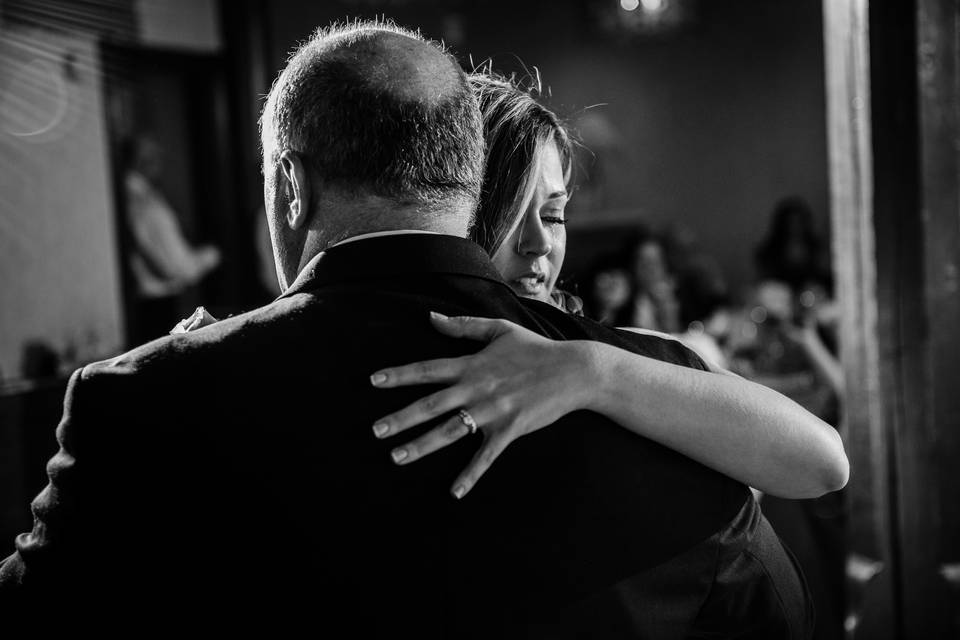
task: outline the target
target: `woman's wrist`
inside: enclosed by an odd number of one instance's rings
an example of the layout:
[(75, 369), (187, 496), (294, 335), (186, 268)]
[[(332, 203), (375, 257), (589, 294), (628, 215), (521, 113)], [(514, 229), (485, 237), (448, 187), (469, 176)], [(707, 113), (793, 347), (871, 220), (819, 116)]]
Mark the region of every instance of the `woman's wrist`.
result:
[(615, 374), (615, 364), (616, 348), (606, 344), (587, 340), (578, 340), (567, 343), (578, 353), (576, 360), (582, 368), (579, 376), (581, 397), (578, 407), (584, 409), (603, 413), (603, 407), (608, 405), (606, 394), (611, 388), (611, 379)]

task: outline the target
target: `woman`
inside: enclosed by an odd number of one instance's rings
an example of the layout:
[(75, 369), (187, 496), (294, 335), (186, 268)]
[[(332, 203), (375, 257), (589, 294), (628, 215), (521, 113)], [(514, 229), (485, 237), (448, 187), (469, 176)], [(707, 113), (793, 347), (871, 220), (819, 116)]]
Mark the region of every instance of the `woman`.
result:
[(780, 200), (775, 206), (767, 235), (757, 248), (754, 257), (760, 280), (772, 279), (784, 282), (789, 285), (792, 291), (799, 294), (804, 288), (813, 285), (829, 285), (831, 279), (829, 275), (829, 255), (825, 244), (815, 230), (814, 214), (807, 202), (800, 198), (793, 197)]
[(611, 326), (622, 326), (628, 324), (632, 309), (632, 283), (626, 267), (626, 260), (617, 252), (603, 255), (593, 263), (585, 275), (584, 280), (585, 285), (584, 297), (585, 315), (601, 323)]
[(668, 267), (664, 243), (660, 237), (649, 233), (643, 233), (637, 238), (631, 255), (635, 288), (632, 303), (633, 307), (632, 326), (676, 334), (680, 330), (679, 315), (679, 306), (676, 294), (676, 284), (674, 275)]
[[(840, 438), (832, 428), (776, 392), (733, 376), (694, 370), (648, 358), (604, 344), (586, 341), (553, 341), (507, 321), (476, 318), (449, 318), (434, 313), (430, 321), (444, 334), (490, 343), (474, 356), (431, 361), (374, 372), (371, 383), (381, 388), (430, 383), (447, 384), (446, 388), (378, 421), (372, 429), (382, 439), (453, 411), (460, 413), (417, 439), (394, 448), (393, 461), (407, 465), (480, 428), (484, 444), (451, 487), (454, 496), (461, 499), (512, 440), (548, 425), (572, 411), (583, 409), (599, 412), (627, 429), (658, 442), (764, 492), (791, 498), (811, 497), (841, 488), (846, 482), (848, 467)], [(518, 295), (571, 310), (570, 298), (555, 288), (563, 261), (566, 241), (564, 209), (568, 198), (572, 143), (556, 116), (506, 79), (482, 73), (471, 78), (483, 111), (488, 146), (487, 173), (473, 238), (490, 253), (503, 278)]]

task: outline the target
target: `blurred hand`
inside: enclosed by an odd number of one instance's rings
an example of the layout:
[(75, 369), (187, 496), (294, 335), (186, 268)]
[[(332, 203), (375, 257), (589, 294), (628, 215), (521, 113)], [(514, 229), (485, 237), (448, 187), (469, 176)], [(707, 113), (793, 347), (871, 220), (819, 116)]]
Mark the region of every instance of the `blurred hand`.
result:
[[(431, 322), (438, 331), (448, 336), (488, 342), (487, 346), (475, 355), (419, 362), (378, 371), (371, 376), (371, 383), (380, 388), (442, 383), (447, 387), (377, 421), (373, 428), (377, 437), (386, 438), (448, 413), (465, 409), (474, 420), (483, 436), (483, 444), (453, 484), (452, 491), (455, 497), (462, 498), (513, 440), (551, 424), (564, 415), (586, 405), (593, 355), (589, 342), (583, 341), (553, 341), (506, 320), (465, 317), (449, 317), (431, 312)], [(391, 454), (396, 464), (409, 464), (470, 434), (470, 428), (457, 414), (422, 436), (394, 449)]]
[(808, 347), (813, 341), (818, 341), (816, 317), (811, 313), (805, 313), (798, 319), (800, 324), (788, 321), (781, 324), (783, 335), (791, 341), (804, 347)]
[(170, 331), (170, 334), (186, 333), (218, 322), (218, 319), (214, 317), (202, 306), (196, 308), (194, 312), (189, 317), (182, 320)]

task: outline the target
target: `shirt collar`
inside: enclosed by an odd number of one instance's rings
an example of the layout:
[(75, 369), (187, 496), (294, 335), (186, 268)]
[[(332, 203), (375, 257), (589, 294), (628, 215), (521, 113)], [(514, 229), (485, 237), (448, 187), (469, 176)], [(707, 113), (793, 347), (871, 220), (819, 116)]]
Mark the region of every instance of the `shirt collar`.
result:
[(365, 240), (361, 242), (341, 242), (316, 256), (303, 268), (293, 283), (280, 297), (284, 298), (328, 284), (378, 279), (408, 278), (431, 274), (442, 274), (478, 277), (496, 282), (509, 289), (481, 247), (470, 240), (452, 235), (425, 232), (388, 232), (371, 237), (354, 236), (353, 240)]
[(393, 230), (365, 233), (349, 237), (330, 246), (328, 249), (345, 244), (371, 238), (412, 234), (423, 234), (444, 235), (437, 232), (422, 230), (402, 229), (404, 230)]

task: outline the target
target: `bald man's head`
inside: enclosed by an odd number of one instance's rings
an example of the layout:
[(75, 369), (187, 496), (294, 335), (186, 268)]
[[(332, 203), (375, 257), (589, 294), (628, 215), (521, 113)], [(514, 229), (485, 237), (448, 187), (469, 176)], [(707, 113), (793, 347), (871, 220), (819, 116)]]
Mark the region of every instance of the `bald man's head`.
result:
[(350, 67), (356, 75), (370, 90), (388, 95), (399, 102), (422, 101), (435, 105), (455, 97), (462, 85), (464, 75), (456, 61), (437, 46), (421, 39), (419, 35), (380, 29), (368, 29), (348, 34), (344, 33), (329, 39), (327, 46), (323, 48), (331, 61), (336, 60)]
[(411, 32), (380, 22), (363, 22), (321, 29), (294, 53), (270, 92), (261, 119), (265, 177), (277, 169), (279, 154), (288, 149), (298, 154), (313, 171), (321, 186), (359, 195), (375, 195), (403, 204), (477, 203), (483, 173), (483, 145), (481, 120), (477, 103), (464, 74), (456, 60), (436, 45)]

